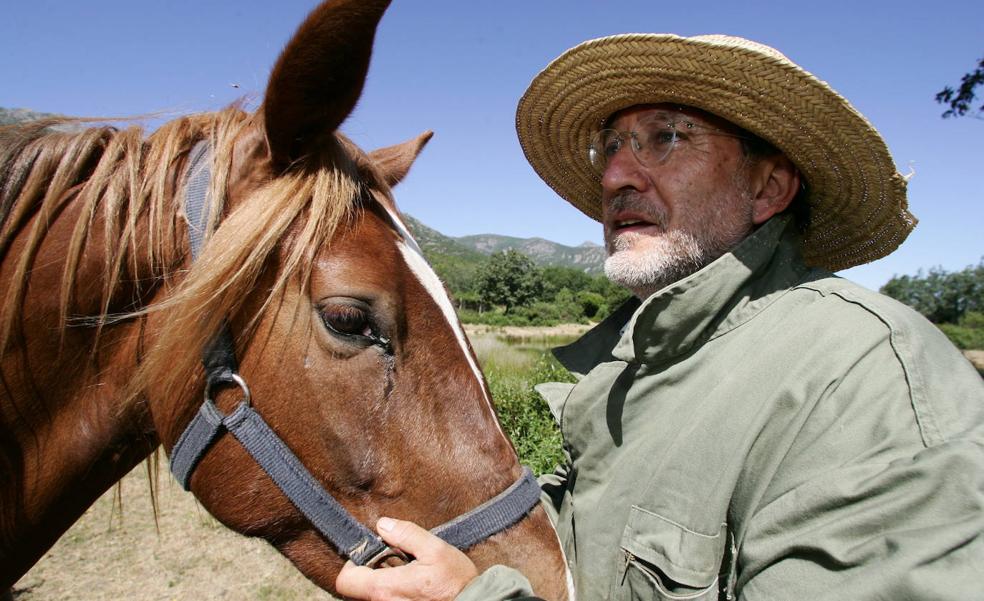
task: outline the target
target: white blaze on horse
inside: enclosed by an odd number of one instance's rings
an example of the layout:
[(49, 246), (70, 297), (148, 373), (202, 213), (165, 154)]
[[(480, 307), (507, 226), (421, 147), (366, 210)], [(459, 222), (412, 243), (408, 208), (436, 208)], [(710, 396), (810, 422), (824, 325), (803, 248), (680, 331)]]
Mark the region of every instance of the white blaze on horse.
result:
[[(499, 562), (521, 568), (546, 599), (567, 598), (564, 558), (544, 511), (527, 503), (536, 493), (496, 420), (486, 386), (444, 291), (401, 222), (390, 189), (403, 178), (430, 135), (366, 154), (337, 131), (361, 94), (376, 26), (389, 1), (341, 0), (321, 4), (301, 26), (274, 67), (261, 108), (253, 115), (236, 108), (179, 118), (147, 136), (138, 128), (95, 127), (67, 133), (51, 130), (47, 122), (0, 128), (0, 569), (0, 592), (12, 586), (101, 494), (161, 444), (170, 455), (179, 477), (212, 515), (237, 532), (267, 539), (319, 586), (330, 591), (346, 557), (373, 561), (392, 555), (364, 528), (385, 514), (435, 528), (466, 514), (441, 532), (462, 545), (480, 568)], [(489, 524), (488, 516), (471, 512), (492, 498), (513, 515), (506, 522)]]

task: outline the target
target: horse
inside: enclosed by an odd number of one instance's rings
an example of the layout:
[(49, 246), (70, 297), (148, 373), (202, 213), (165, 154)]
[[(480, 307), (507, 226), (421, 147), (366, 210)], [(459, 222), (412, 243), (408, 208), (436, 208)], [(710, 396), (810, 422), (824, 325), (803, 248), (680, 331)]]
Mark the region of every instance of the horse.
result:
[[(182, 467), (182, 481), (204, 508), (229, 529), (267, 540), (311, 580), (329, 593), (348, 554), (313, 524), (311, 517), (263, 465), (226, 419), (244, 407), (263, 423), (309, 477), (355, 523), (372, 525), (382, 515), (411, 520), (429, 528), (455, 519), (524, 482), (517, 455), (497, 422), (489, 391), (444, 287), (422, 257), (394, 202), (392, 193), (431, 135), (365, 153), (337, 130), (361, 95), (378, 22), (390, 0), (328, 0), (314, 9), (287, 44), (271, 73), (261, 105), (254, 113), (239, 106), (176, 118), (148, 134), (136, 125), (92, 125), (66, 131), (43, 121), (0, 129), (0, 592), (9, 589), (101, 494), (159, 447)], [(500, 563), (520, 568), (546, 599), (569, 598), (566, 561), (546, 513), (539, 505), (465, 550), (479, 568)], [(202, 156), (207, 165), (203, 219), (192, 218), (190, 184)], [(179, 459), (178, 452), (210, 414), (221, 420), (191, 459)], [(216, 348), (234, 357), (233, 378), (213, 380), (208, 358)], [(391, 563), (399, 550), (386, 550), (379, 557)]]

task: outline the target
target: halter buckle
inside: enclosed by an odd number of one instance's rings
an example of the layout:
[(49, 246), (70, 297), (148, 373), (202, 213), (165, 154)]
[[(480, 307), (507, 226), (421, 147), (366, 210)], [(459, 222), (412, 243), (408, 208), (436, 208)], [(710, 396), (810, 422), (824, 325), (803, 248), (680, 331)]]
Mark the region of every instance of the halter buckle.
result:
[(241, 389), (243, 396), (241, 403), (251, 407), (251, 392), (245, 380), (238, 374), (233, 372), (222, 375), (220, 379), (209, 379), (206, 383), (204, 394), (205, 403), (213, 401), (211, 393), (216, 388), (222, 385), (230, 384), (236, 384)]
[(393, 566), (379, 565), (388, 559), (394, 558), (400, 561), (404, 564), (410, 563), (413, 559), (397, 547), (387, 546), (367, 560), (363, 565), (373, 569), (385, 568)]

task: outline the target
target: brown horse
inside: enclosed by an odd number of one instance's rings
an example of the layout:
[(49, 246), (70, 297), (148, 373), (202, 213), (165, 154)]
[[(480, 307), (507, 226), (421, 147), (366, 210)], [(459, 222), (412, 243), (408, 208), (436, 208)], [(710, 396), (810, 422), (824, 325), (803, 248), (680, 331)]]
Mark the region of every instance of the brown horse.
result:
[[(434, 527), (468, 511), (508, 488), (522, 473), (516, 454), (497, 423), (487, 389), (446, 293), (403, 226), (389, 190), (402, 179), (429, 136), (366, 154), (336, 131), (361, 94), (376, 26), (389, 1), (339, 0), (317, 7), (288, 44), (272, 73), (261, 109), (251, 115), (237, 108), (176, 119), (146, 137), (138, 127), (52, 131), (50, 122), (0, 129), (0, 588), (10, 588), (102, 493), (162, 443), (168, 454), (200, 407), (205, 387), (201, 352), (224, 326), (233, 334), (242, 376), (249, 382), (255, 409), (318, 481), (361, 523), (371, 525), (383, 514)], [(224, 434), (205, 454), (190, 477), (189, 488), (208, 511), (234, 531), (268, 540), (319, 586), (331, 591), (343, 560), (233, 437)], [(479, 567), (501, 562), (521, 568), (544, 598), (568, 597), (562, 552), (544, 511), (537, 507), (527, 517), (467, 551)], [(204, 139), (212, 149), (209, 237), (196, 261), (189, 255), (185, 176), (192, 148)], [(227, 414), (241, 398), (236, 388), (218, 391), (215, 404)]]

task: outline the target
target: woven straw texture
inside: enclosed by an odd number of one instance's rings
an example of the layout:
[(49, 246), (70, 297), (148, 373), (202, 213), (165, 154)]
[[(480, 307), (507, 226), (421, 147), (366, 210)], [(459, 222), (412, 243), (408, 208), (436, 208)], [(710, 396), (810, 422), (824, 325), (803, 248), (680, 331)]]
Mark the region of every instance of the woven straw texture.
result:
[(561, 196), (590, 217), (601, 220), (600, 179), (587, 160), (589, 138), (613, 112), (633, 105), (666, 102), (694, 106), (729, 120), (776, 145), (796, 164), (808, 182), (807, 202), (811, 205), (811, 222), (803, 238), (803, 254), (807, 263), (834, 271), (866, 263), (889, 254), (899, 246), (917, 223), (907, 209), (905, 178), (898, 174), (884, 141), (869, 122), (829, 86), (769, 47), (737, 37), (715, 35), (686, 38), (668, 34), (626, 34), (587, 41), (562, 54), (535, 78), (520, 101), (517, 112), (517, 132), (527, 158), (538, 174)]

